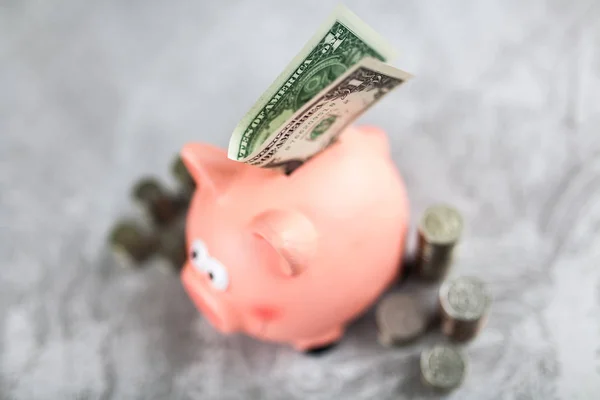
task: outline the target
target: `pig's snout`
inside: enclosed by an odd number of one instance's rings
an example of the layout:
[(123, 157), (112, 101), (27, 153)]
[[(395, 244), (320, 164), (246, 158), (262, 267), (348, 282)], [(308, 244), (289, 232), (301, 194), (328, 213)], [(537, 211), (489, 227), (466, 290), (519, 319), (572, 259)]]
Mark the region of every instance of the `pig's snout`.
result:
[(197, 274), (192, 265), (186, 264), (182, 272), (182, 281), (186, 291), (196, 306), (214, 327), (223, 333), (231, 333), (239, 329), (236, 319), (232, 311), (228, 309), (222, 300), (218, 298), (218, 295), (211, 293), (205, 282), (203, 282), (202, 277)]

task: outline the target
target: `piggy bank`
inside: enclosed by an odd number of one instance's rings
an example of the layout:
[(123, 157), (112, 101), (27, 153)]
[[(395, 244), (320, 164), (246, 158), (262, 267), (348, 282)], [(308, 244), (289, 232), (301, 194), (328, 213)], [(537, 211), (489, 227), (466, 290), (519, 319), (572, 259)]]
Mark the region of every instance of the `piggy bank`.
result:
[(259, 168), (228, 159), (225, 151), (206, 144), (191, 143), (184, 146), (180, 154), (196, 185), (187, 216), (186, 233), (188, 256), (181, 273), (182, 282), (190, 298), (213, 326), (223, 333), (241, 332), (262, 340), (288, 344), (304, 352), (336, 343), (342, 336), (348, 323), (366, 311), (391, 284), (399, 273), (408, 223), (408, 201), (403, 182), (390, 156), (386, 133), (374, 127), (349, 127), (341, 134), (336, 142), (289, 175), (277, 170)]

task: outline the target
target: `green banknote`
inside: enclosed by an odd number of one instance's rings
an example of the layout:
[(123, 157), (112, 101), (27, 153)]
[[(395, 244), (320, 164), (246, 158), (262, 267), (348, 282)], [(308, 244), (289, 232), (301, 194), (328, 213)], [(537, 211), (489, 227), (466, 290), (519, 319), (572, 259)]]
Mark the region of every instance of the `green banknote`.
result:
[(385, 95), (409, 79), (411, 75), (371, 57), (365, 57), (310, 100), (287, 120), (281, 127), (274, 132), (249, 156), (238, 161), (257, 166), (268, 168), (281, 168), (287, 171), (294, 168), (329, 146), (345, 127), (357, 118)]
[[(260, 98), (235, 128), (229, 143), (228, 158), (242, 162), (251, 159), (267, 144), (267, 140), (275, 134), (283, 126), (306, 104), (363, 59), (368, 58), (383, 61), (390, 61), (394, 56), (394, 51), (379, 35), (356, 16), (342, 5), (338, 7), (305, 46)], [(322, 121), (312, 136), (317, 137), (328, 131), (335, 121), (331, 119)]]

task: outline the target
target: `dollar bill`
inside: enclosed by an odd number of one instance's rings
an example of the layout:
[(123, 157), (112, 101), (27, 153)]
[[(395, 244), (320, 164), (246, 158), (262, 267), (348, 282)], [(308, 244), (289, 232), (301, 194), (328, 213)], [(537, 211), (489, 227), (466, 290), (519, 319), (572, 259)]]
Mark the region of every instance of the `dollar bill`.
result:
[(361, 60), (313, 98), (289, 118), (281, 128), (276, 131), (261, 145), (255, 148), (251, 154), (238, 160), (252, 165), (269, 168), (283, 166), (287, 163), (301, 163), (326, 148), (345, 127), (390, 91), (411, 77), (410, 74), (388, 65), (374, 58), (369, 57)]
[[(339, 77), (346, 73), (353, 66), (366, 57), (370, 57), (383, 61), (390, 61), (396, 55), (391, 47), (372, 29), (346, 8), (340, 4), (321, 26), (316, 33), (258, 100), (235, 128), (228, 145), (228, 157), (234, 160), (243, 161), (253, 158), (272, 134), (286, 124), (290, 118), (308, 102)], [(320, 130), (326, 130), (328, 122), (324, 122)]]

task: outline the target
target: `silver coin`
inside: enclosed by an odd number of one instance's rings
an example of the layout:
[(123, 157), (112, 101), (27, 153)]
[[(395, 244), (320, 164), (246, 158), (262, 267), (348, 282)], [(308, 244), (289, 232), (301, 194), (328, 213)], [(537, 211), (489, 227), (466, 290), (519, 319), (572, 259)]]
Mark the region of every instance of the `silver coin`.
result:
[(443, 204), (429, 207), (425, 212), (419, 223), (417, 249), (415, 263), (415, 271), (417, 276), (423, 280), (432, 281), (441, 281), (448, 275), (452, 265), (454, 249), (460, 238), (462, 232), (463, 226), (462, 218), (457, 210), (449, 206)]
[(462, 277), (446, 282), (440, 287), (440, 301), (443, 311), (451, 318), (462, 321), (474, 321), (480, 319), (486, 314), (491, 303), (491, 297), (482, 281), (474, 277)]
[(164, 191), (162, 187), (156, 179), (148, 177), (150, 178), (143, 178), (136, 182), (132, 190), (132, 196), (138, 201), (145, 205), (150, 204), (165, 196)]
[(158, 255), (163, 259), (162, 268), (161, 269), (165, 272), (173, 273), (178, 272), (181, 270), (187, 258), (186, 240), (185, 233), (185, 217), (181, 217), (176, 221), (167, 229), (160, 233)]
[(453, 244), (457, 242), (461, 235), (463, 227), (463, 223), (461, 215), (455, 208), (443, 204), (430, 207), (426, 210), (420, 222), (419, 230), (427, 242), (432, 244), (447, 245)]
[(151, 214), (155, 224), (160, 225), (165, 225), (171, 223), (175, 218), (176, 220), (177, 215), (183, 211), (180, 207), (178, 207), (177, 199), (170, 196), (166, 196), (156, 201), (151, 210)]
[(131, 221), (122, 221), (114, 227), (110, 234), (109, 241), (115, 255), (118, 259), (120, 264), (124, 266), (132, 266), (139, 265), (151, 256), (156, 250), (156, 245), (136, 224)]
[(385, 345), (391, 345), (403, 343), (411, 340), (422, 334), (426, 330), (428, 322), (427, 314), (424, 309), (415, 298), (404, 294), (394, 293), (384, 297), (378, 305), (376, 311), (376, 321), (378, 328), (380, 342)]
[(447, 391), (457, 388), (463, 381), (466, 375), (467, 369), (467, 361), (465, 356), (457, 349), (450, 346), (438, 345), (426, 350), (421, 353), (420, 364), (422, 378), (426, 384), (436, 389)]
[(193, 193), (195, 189), (196, 185), (194, 180), (184, 163), (180, 156), (176, 156), (171, 165), (171, 172), (177, 181), (180, 187), (181, 195), (189, 199)]
[(169, 224), (176, 218), (178, 214), (185, 211), (183, 203), (179, 202), (176, 196), (171, 195), (168, 191), (164, 189), (158, 181), (152, 178), (145, 178), (140, 180), (134, 185), (133, 192), (133, 197), (144, 212), (149, 220), (155, 225), (162, 226)]
[(452, 265), (453, 257), (453, 246), (437, 246), (426, 242), (422, 235), (419, 235), (418, 247), (415, 262), (415, 273), (419, 278), (430, 281), (442, 281), (449, 273)]

